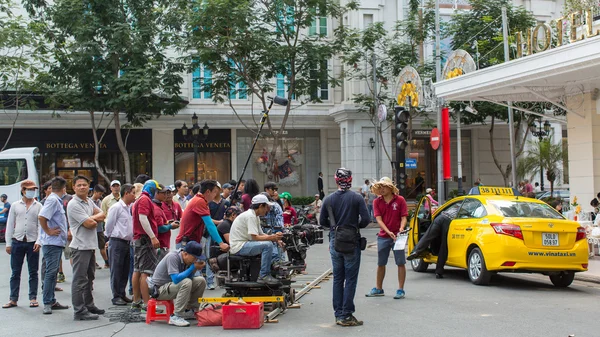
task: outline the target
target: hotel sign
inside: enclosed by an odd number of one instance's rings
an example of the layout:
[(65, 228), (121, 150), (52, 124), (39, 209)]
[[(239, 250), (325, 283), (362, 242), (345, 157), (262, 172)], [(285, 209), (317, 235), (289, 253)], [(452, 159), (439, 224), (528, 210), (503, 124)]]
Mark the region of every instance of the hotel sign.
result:
[[(535, 27), (528, 29), (524, 32), (516, 32), (517, 58), (534, 54), (550, 49), (600, 35), (600, 30), (593, 31), (593, 15), (595, 8), (589, 8), (589, 9), (575, 12), (555, 20), (551, 21), (551, 24), (545, 23), (540, 23)], [(553, 34), (556, 34), (556, 42), (553, 46)]]

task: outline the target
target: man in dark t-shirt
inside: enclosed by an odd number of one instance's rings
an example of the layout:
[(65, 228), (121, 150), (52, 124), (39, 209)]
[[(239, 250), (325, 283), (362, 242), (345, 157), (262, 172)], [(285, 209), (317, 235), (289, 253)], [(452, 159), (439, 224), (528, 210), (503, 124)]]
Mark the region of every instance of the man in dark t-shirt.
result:
[(231, 228), (233, 222), (237, 216), (241, 213), (241, 209), (235, 206), (232, 206), (227, 209), (225, 213), (225, 217), (221, 223), (217, 228), (218, 231), (223, 241), (229, 244), (229, 235)]

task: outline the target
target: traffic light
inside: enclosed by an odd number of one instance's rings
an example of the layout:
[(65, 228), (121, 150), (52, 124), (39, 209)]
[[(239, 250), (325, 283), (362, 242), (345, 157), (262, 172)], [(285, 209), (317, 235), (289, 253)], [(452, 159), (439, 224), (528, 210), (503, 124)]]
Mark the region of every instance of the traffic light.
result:
[(396, 145), (396, 162), (399, 164), (396, 168), (396, 183), (401, 195), (406, 197), (406, 187), (407, 179), (405, 163), (405, 150), (408, 144), (409, 132), (408, 123), (410, 119), (410, 114), (408, 110), (401, 106), (396, 106), (394, 111), (395, 119)]

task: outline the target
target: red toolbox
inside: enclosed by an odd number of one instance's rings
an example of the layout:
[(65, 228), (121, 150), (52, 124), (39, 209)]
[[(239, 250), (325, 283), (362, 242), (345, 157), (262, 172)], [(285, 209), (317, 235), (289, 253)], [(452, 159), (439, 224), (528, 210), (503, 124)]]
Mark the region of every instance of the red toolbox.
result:
[(262, 327), (264, 323), (264, 303), (248, 303), (246, 304), (234, 304), (224, 305), (222, 309), (222, 325), (224, 329), (258, 329)]

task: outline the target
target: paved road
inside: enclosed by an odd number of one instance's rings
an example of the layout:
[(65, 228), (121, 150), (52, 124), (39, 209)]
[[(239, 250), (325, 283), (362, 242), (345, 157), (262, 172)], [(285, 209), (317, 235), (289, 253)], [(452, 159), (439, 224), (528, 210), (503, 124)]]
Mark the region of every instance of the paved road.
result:
[[(202, 328), (193, 326), (189, 328), (176, 328), (159, 322), (148, 325), (141, 323), (124, 324), (118, 323), (83, 332), (72, 333), (66, 336), (112, 336), (114, 332), (125, 327), (116, 336), (141, 335), (148, 337), (172, 334), (223, 336), (243, 335), (248, 336), (261, 336), (277, 334), (295, 336), (327, 336), (344, 334), (348, 336), (443, 336), (447, 337), (484, 336), (549, 336), (566, 337), (572, 334), (576, 336), (600, 336), (600, 329), (591, 322), (597, 321), (600, 285), (577, 281), (568, 289), (555, 289), (547, 277), (535, 275), (501, 275), (494, 278), (491, 285), (484, 287), (472, 285), (463, 270), (449, 270), (445, 279), (436, 281), (432, 269), (427, 273), (408, 272), (406, 289), (407, 297), (401, 301), (392, 298), (396, 285), (395, 271), (390, 270), (384, 284), (386, 296), (382, 298), (365, 298), (364, 294), (374, 285), (376, 253), (372, 248), (362, 255), (362, 266), (356, 300), (357, 308), (356, 316), (365, 321), (365, 326), (356, 328), (344, 328), (335, 326), (331, 305), (331, 281), (322, 283), (322, 288), (313, 290), (301, 300), (303, 308), (290, 310), (284, 315), (279, 317), (279, 323), (266, 325), (259, 331), (225, 331), (218, 327)], [(26, 283), (22, 281), (22, 298), (18, 308), (0, 309), (0, 336), (47, 336), (90, 328), (110, 323), (105, 317), (95, 322), (73, 322), (71, 310), (57, 311), (51, 316), (42, 315), (42, 308), (31, 309), (26, 306)], [(311, 248), (308, 261), (309, 273), (315, 276), (330, 267), (327, 245), (318, 245)], [(110, 294), (107, 270), (98, 270), (94, 294), (98, 307), (110, 308)], [(0, 266), (5, 271), (0, 279), (0, 293), (8, 300), (9, 258), (1, 245)], [(70, 304), (70, 282), (61, 284), (66, 290), (56, 296), (61, 303)], [(371, 242), (374, 238), (376, 230), (370, 229), (363, 231)], [(219, 296), (221, 291), (209, 291), (206, 296)], [(71, 272), (66, 276), (70, 280)]]

